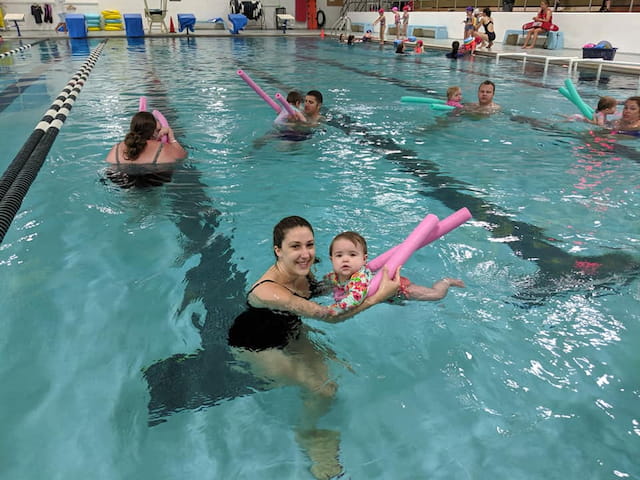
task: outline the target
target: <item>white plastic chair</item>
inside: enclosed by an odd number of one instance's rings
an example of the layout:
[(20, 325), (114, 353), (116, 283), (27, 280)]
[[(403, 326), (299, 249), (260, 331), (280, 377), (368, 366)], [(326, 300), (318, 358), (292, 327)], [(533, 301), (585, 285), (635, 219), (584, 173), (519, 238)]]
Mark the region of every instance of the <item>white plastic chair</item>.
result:
[(151, 33), (154, 24), (159, 25), (160, 31), (162, 33), (168, 33), (168, 29), (166, 24), (165, 19), (167, 12), (167, 0), (161, 0), (161, 9), (150, 9), (148, 5), (147, 0), (144, 0), (145, 8), (144, 10), (145, 16), (148, 22), (148, 32)]

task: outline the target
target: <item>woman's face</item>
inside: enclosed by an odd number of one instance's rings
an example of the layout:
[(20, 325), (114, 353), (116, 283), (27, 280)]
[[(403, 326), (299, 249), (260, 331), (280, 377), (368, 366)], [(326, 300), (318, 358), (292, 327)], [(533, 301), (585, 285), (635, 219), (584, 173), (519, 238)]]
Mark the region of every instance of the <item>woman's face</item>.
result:
[(640, 121), (640, 106), (636, 101), (632, 100), (627, 100), (624, 105), (622, 116), (623, 120), (627, 123), (635, 123)]
[(274, 250), (278, 259), (278, 263), (290, 274), (298, 276), (304, 276), (308, 275), (315, 260), (315, 242), (313, 233), (308, 227), (294, 227), (286, 232), (281, 247), (275, 246)]

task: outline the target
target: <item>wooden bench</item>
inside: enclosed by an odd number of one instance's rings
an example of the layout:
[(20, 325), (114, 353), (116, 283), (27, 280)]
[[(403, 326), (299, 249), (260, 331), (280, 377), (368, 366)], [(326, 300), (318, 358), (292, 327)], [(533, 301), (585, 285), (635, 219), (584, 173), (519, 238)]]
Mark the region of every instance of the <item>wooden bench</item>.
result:
[(409, 25), (407, 35), (410, 36), (421, 37), (426, 38), (445, 39), (449, 38), (447, 28), (446, 26), (438, 25), (433, 26), (415, 25)]
[[(552, 32), (543, 31), (538, 36), (536, 43), (536, 48), (538, 46), (549, 49), (564, 49), (564, 37), (563, 32), (558, 31)], [(504, 34), (503, 41), (503, 45), (518, 45), (523, 44), (527, 33), (521, 29), (517, 30), (514, 29), (510, 30), (506, 30)]]

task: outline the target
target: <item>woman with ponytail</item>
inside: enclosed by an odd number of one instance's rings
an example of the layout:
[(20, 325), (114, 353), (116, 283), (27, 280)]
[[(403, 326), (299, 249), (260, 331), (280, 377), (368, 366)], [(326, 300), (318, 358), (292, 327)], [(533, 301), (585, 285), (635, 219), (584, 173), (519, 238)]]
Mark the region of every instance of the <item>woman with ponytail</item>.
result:
[[(187, 153), (175, 138), (173, 131), (169, 126), (162, 127), (153, 115), (145, 110), (135, 114), (131, 120), (130, 129), (123, 142), (120, 142), (113, 147), (106, 158), (106, 162), (115, 166), (107, 170), (107, 177), (119, 185), (126, 188), (134, 186), (151, 186), (164, 183), (171, 180), (172, 168), (168, 168), (177, 161), (185, 158)], [(167, 140), (164, 144), (160, 139), (166, 135)], [(163, 167), (158, 167), (161, 163)]]

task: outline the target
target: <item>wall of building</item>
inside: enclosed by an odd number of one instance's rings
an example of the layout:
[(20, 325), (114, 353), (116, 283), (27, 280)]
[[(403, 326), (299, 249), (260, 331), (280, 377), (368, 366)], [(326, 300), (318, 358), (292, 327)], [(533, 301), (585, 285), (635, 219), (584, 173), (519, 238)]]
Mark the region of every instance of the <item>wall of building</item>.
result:
[[(619, 52), (640, 54), (640, 43), (636, 40), (640, 13), (609, 13), (557, 12), (554, 16), (554, 21), (564, 33), (565, 48), (580, 48), (587, 43), (596, 43), (602, 40), (608, 40)], [(57, 0), (53, 2), (54, 24), (36, 24), (30, 10), (32, 2), (25, 0), (0, 1), (4, 13), (25, 13), (25, 22), (20, 26), (23, 31), (36, 30), (43, 31), (52, 30), (58, 20), (58, 14), (67, 11), (71, 7), (75, 13), (97, 13), (105, 9), (118, 10), (122, 13), (144, 13), (144, 0), (67, 0)], [(199, 22), (219, 17), (225, 18), (230, 11), (228, 0), (182, 0), (168, 2), (168, 15), (172, 16), (175, 23), (177, 13), (193, 13)], [(462, 38), (464, 12), (411, 12), (411, 25), (445, 25), (452, 40)], [(496, 12), (492, 13), (498, 42), (502, 41), (505, 29), (518, 29), (535, 15), (535, 10), (524, 12)], [(275, 7), (285, 7), (288, 13), (295, 14), (295, 0), (263, 0), (264, 25), (266, 29), (275, 29)], [(317, 0), (318, 9), (325, 11), (326, 21), (325, 30), (329, 30), (339, 16), (340, 7), (327, 7), (326, 0)], [(377, 16), (376, 12), (351, 12), (349, 16), (353, 22), (372, 23)], [(150, 8), (159, 8), (161, 0), (147, 0)], [(307, 25), (303, 22), (296, 22), (294, 28), (305, 29)], [(248, 28), (261, 28), (257, 22), (251, 21)], [(392, 24), (392, 15), (387, 12), (387, 25)]]
[[(42, 2), (22, 0), (0, 1), (0, 5), (4, 13), (25, 13), (25, 22), (20, 24), (21, 31), (50, 31), (58, 22), (60, 13), (68, 12), (73, 13), (98, 13), (103, 10), (118, 10), (122, 13), (144, 13), (144, 0), (71, 0), (67, 1), (59, 0), (52, 2)], [(181, 13), (191, 13), (195, 15), (198, 21), (205, 21), (209, 19), (219, 17), (226, 18), (230, 11), (230, 0), (180, 0), (167, 2), (168, 15), (172, 16), (176, 24), (176, 14)], [(284, 7), (288, 13), (295, 15), (295, 0), (263, 0), (264, 28), (275, 29), (275, 7)], [(31, 14), (31, 5), (39, 4), (43, 7), (45, 3), (51, 4), (54, 12), (53, 24), (36, 24), (34, 18)], [(324, 10), (326, 17), (326, 29), (339, 18), (340, 7), (326, 7), (326, 0), (317, 0), (318, 9)], [(150, 9), (160, 8), (162, 0), (147, 0)], [(248, 28), (261, 28), (260, 22), (250, 21)], [(306, 22), (295, 22), (294, 28), (306, 28)]]
[[(579, 48), (588, 43), (597, 43), (603, 40), (609, 41), (619, 52), (640, 54), (640, 45), (637, 40), (637, 33), (640, 22), (640, 13), (615, 13), (557, 12), (553, 16), (553, 22), (560, 27), (560, 31), (564, 32), (564, 48)], [(410, 25), (445, 25), (450, 39), (462, 40), (464, 12), (412, 12), (410, 18)], [(497, 42), (502, 42), (505, 30), (520, 29), (523, 24), (531, 21), (536, 12), (532, 10), (525, 12), (493, 12), (492, 17), (495, 27)], [(352, 22), (367, 23), (372, 23), (378, 15), (374, 12), (350, 12), (349, 16)], [(392, 13), (386, 13), (387, 25), (393, 24), (393, 17)], [(373, 32), (379, 31), (377, 25)]]

